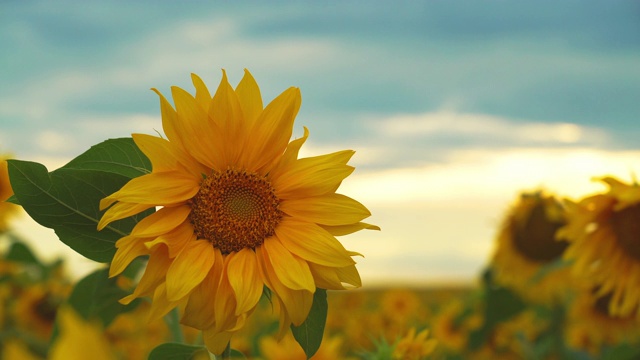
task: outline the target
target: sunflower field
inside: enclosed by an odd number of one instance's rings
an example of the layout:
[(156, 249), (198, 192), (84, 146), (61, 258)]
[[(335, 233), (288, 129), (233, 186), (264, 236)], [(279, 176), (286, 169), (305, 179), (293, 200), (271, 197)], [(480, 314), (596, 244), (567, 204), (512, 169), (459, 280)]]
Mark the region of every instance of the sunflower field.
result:
[[(303, 136), (292, 140), (293, 123), (301, 104), (300, 90), (292, 86), (265, 106), (257, 83), (248, 71), (234, 89), (224, 75), (213, 95), (198, 76), (192, 75), (196, 95), (177, 87), (172, 88), (173, 105), (158, 91), (164, 135), (133, 134), (131, 138), (110, 139), (94, 146), (53, 172), (35, 162), (3, 158), (0, 169), (0, 349), (3, 359), (334, 359), (640, 359), (640, 186), (610, 177), (598, 178), (608, 190), (573, 200), (540, 189), (519, 193), (495, 233), (494, 251), (474, 283), (419, 287), (363, 287), (356, 265), (360, 253), (345, 248), (338, 238), (363, 230), (381, 231), (377, 225), (364, 222), (371, 214), (364, 204), (336, 191), (355, 168), (347, 164), (354, 152), (347, 150), (305, 158), (297, 156), (311, 132), (305, 127)], [(68, 273), (64, 259), (44, 263), (12, 229), (12, 218), (22, 210), (42, 226), (53, 229), (61, 241), (86, 258), (105, 265), (76, 282)]]

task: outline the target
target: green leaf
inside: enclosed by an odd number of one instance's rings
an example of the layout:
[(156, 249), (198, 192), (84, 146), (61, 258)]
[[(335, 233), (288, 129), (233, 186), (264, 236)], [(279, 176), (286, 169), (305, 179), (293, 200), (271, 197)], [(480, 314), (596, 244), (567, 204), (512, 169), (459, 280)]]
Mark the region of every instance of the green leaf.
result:
[(7, 202), (12, 203), (16, 205), (20, 205), (19, 201), (18, 200), (15, 195), (11, 195), (8, 199), (4, 200)]
[(33, 252), (22, 242), (13, 242), (10, 247), (5, 259), (11, 261), (42, 266), (40, 262), (35, 256)]
[(307, 319), (299, 326), (291, 326), (292, 332), (296, 341), (298, 342), (303, 349), (308, 359), (312, 357), (319, 348), (323, 337), (327, 314), (328, 308), (326, 289), (317, 288), (313, 298), (313, 303)]
[(188, 360), (193, 358), (196, 353), (203, 351), (207, 351), (205, 347), (201, 346), (196, 346), (177, 343), (166, 343), (160, 345), (153, 349), (149, 355), (148, 360)]
[(114, 320), (116, 316), (122, 313), (133, 310), (140, 302), (136, 300), (128, 305), (121, 304), (117, 301), (130, 294), (118, 286), (115, 278), (108, 278), (108, 269), (102, 269), (93, 272), (78, 282), (74, 288), (67, 302), (83, 317), (88, 320), (99, 319), (105, 328)]
[(97, 145), (92, 146), (89, 150), (72, 160), (62, 168), (81, 170), (91, 170), (122, 175), (129, 178), (133, 178), (139, 176), (149, 173), (151, 168), (151, 164), (147, 157), (138, 149), (132, 138), (121, 138), (117, 139), (111, 139)]
[(484, 290), (484, 323), (482, 327), (469, 335), (469, 348), (473, 350), (477, 349), (485, 342), (497, 325), (510, 319), (525, 309), (527, 305), (520, 297), (508, 288), (495, 284), (493, 277), (493, 271), (489, 269), (483, 274)]
[(97, 231), (97, 224), (103, 213), (99, 208), (100, 200), (118, 190), (133, 177), (148, 173), (151, 166), (148, 161), (136, 146), (131, 139), (112, 139), (96, 145), (61, 168), (49, 173), (42, 164), (17, 160), (7, 160), (11, 184), (18, 201), (32, 218), (41, 225), (53, 229), (60, 240), (85, 257), (98, 262), (110, 262), (115, 252), (114, 242), (128, 234), (138, 221), (154, 211), (150, 209), (135, 216), (112, 223), (101, 231)]
[(231, 349), (230, 352), (230, 358), (233, 359), (238, 359), (245, 360), (247, 359), (245, 355), (243, 353), (236, 349)]
[(637, 345), (623, 344), (618, 344), (618, 345), (604, 350), (602, 358), (604, 360), (631, 360), (640, 358), (640, 350)]

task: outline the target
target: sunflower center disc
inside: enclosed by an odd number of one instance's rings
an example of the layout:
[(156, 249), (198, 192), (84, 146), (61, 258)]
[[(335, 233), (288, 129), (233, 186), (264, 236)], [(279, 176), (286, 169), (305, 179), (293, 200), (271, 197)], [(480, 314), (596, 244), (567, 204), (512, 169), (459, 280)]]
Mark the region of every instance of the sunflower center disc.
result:
[(640, 204), (637, 204), (613, 213), (610, 219), (611, 224), (617, 240), (621, 247), (625, 250), (626, 254), (637, 260), (640, 260)]
[(275, 194), (272, 186), (265, 178), (253, 173), (231, 169), (213, 174), (203, 180), (199, 192), (192, 198), (190, 203), (192, 210), (189, 217), (198, 238), (207, 239), (224, 254), (239, 251), (245, 248), (254, 248), (261, 245), (266, 238), (274, 234), (276, 226), (282, 218), (282, 213), (279, 209), (279, 200)]
[(564, 222), (551, 221), (546, 215), (545, 208), (543, 203), (538, 203), (532, 209), (526, 221), (522, 224), (515, 224), (513, 234), (514, 245), (522, 255), (534, 261), (543, 262), (549, 262), (559, 257), (567, 247), (566, 243), (555, 240), (555, 234), (558, 229), (564, 225)]

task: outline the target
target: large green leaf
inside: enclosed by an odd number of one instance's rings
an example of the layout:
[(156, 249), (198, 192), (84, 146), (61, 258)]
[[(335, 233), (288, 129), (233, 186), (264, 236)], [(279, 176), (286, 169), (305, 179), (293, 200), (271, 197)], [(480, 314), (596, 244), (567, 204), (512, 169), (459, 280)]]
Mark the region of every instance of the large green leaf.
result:
[(150, 172), (151, 166), (150, 162), (146, 156), (139, 150), (131, 138), (120, 138), (118, 139), (111, 139), (93, 146), (87, 151), (69, 162), (63, 168), (69, 169), (86, 170), (92, 170), (122, 175), (126, 177), (131, 178), (146, 174)]
[(177, 343), (166, 343), (158, 346), (152, 350), (148, 357), (149, 360), (189, 360), (193, 358), (196, 353), (203, 352), (207, 350), (202, 346), (196, 346)]
[(130, 138), (108, 140), (93, 147), (61, 168), (51, 172), (47, 171), (46, 167), (39, 163), (16, 160), (9, 160), (8, 165), (11, 184), (18, 201), (32, 218), (41, 225), (53, 229), (61, 240), (77, 252), (90, 259), (100, 262), (110, 262), (115, 252), (114, 242), (128, 234), (138, 221), (155, 210), (151, 209), (133, 217), (114, 222), (101, 231), (97, 231), (97, 224), (103, 213), (99, 208), (100, 200), (118, 190), (132, 178), (149, 172), (151, 165)]
[(312, 357), (318, 350), (322, 341), (326, 320), (328, 308), (326, 289), (317, 288), (313, 298), (313, 303), (307, 319), (299, 326), (291, 326), (292, 332), (296, 340), (302, 347), (308, 359)]
[(130, 294), (118, 286), (116, 282), (117, 278), (108, 278), (108, 269), (101, 269), (93, 272), (82, 279), (76, 284), (67, 302), (83, 317), (88, 320), (99, 319), (105, 328), (114, 320), (117, 315), (135, 309), (140, 302), (136, 300), (128, 305), (119, 304), (120, 299)]

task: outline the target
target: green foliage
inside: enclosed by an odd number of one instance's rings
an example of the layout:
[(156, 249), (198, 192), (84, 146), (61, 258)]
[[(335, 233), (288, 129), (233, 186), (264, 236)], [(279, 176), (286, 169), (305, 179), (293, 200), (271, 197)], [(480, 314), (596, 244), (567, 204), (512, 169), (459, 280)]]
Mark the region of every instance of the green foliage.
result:
[(43, 266), (28, 246), (21, 242), (16, 242), (12, 243), (5, 257), (6, 260), (20, 263), (34, 265), (39, 266)]
[(311, 358), (318, 350), (322, 341), (327, 315), (328, 307), (326, 289), (317, 288), (314, 294), (312, 307), (306, 320), (299, 326), (291, 326), (292, 332), (296, 341), (300, 344), (306, 354), (307, 358)]
[(115, 319), (118, 314), (135, 309), (139, 303), (138, 299), (127, 305), (120, 304), (118, 300), (130, 294), (119, 287), (116, 282), (117, 278), (108, 278), (108, 269), (100, 269), (90, 274), (78, 282), (75, 286), (67, 302), (83, 317), (88, 320), (99, 319), (105, 328)]
[(383, 338), (379, 339), (372, 339), (373, 347), (372, 351), (361, 352), (359, 355), (360, 358), (364, 360), (388, 360), (392, 359), (392, 356), (395, 349), (395, 344), (390, 344)]
[(493, 275), (490, 269), (485, 272), (483, 277), (484, 287), (484, 317), (485, 321), (482, 327), (469, 335), (469, 348), (473, 350), (480, 348), (486, 341), (497, 325), (508, 320), (525, 309), (527, 304), (517, 295), (509, 289), (498, 285), (493, 282)]
[(196, 354), (200, 352), (207, 351), (203, 346), (199, 346), (189, 345), (177, 343), (166, 343), (160, 345), (153, 349), (149, 355), (148, 360), (189, 360), (193, 358)]
[(118, 190), (132, 178), (148, 173), (151, 168), (150, 163), (130, 138), (108, 140), (93, 147), (61, 168), (49, 173), (43, 164), (17, 160), (9, 160), (8, 165), (11, 183), (17, 201), (36, 222), (55, 231), (60, 240), (85, 257), (98, 262), (110, 262), (115, 252), (114, 242), (128, 234), (139, 220), (153, 212), (151, 209), (136, 216), (115, 222), (101, 231), (97, 231), (97, 224), (103, 213), (99, 208), (100, 200)]
[(604, 360), (632, 360), (640, 358), (640, 348), (627, 344), (621, 344), (621, 345), (604, 350), (602, 358)]

